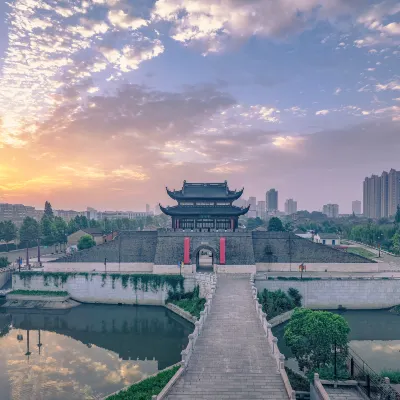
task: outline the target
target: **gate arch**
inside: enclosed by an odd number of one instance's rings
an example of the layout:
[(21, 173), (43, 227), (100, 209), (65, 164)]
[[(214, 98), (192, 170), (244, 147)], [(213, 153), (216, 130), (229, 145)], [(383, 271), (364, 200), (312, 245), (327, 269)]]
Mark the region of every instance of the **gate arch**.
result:
[(207, 250), (211, 252), (212, 256), (212, 270), (214, 270), (215, 266), (217, 263), (217, 253), (216, 249), (209, 245), (204, 244), (199, 246), (193, 251), (192, 256), (192, 264), (196, 265), (196, 270), (198, 270), (200, 266), (199, 262), (200, 254), (201, 250)]

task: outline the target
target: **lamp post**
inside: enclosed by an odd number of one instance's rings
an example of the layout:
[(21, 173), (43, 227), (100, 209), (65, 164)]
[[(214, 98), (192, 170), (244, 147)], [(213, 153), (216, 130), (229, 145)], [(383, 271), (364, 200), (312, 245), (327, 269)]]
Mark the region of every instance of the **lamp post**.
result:
[(107, 258), (105, 258), (104, 262), (105, 270), (105, 274), (107, 272), (106, 267), (107, 269)]

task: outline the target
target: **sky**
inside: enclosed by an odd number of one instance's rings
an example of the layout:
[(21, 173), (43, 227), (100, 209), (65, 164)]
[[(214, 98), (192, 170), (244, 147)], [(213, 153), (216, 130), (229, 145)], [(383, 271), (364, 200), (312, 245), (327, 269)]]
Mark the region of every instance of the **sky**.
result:
[(143, 210), (146, 204), (174, 204), (166, 195), (165, 187), (179, 189), (183, 182), (227, 182), (232, 189), (245, 187), (244, 197), (255, 196), (264, 201), (266, 189), (277, 188), (281, 210), (286, 198), (296, 198), (299, 209), (321, 210), (323, 203), (338, 203), (342, 213), (351, 212), (351, 200), (362, 199), (362, 183), (365, 177), (391, 168), (400, 169), (400, 2), (388, 0), (67, 0), (10, 0), (0, 3), (0, 202), (21, 203), (41, 208), (48, 199), (54, 208), (82, 210), (89, 206), (102, 210)]

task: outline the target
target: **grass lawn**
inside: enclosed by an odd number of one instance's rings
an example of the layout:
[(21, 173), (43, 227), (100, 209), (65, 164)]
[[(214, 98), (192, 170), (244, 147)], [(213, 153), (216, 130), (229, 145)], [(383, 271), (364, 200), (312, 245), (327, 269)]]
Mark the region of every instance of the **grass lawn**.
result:
[(107, 397), (107, 400), (151, 400), (153, 395), (158, 395), (181, 366), (176, 366), (172, 368), (159, 373), (157, 375), (143, 380), (138, 383), (131, 386), (127, 389), (122, 391), (117, 394)]
[(8, 294), (17, 295), (21, 295), (40, 296), (59, 296), (61, 297), (68, 296), (68, 292), (64, 291), (50, 291), (30, 290), (15, 290), (11, 292)]
[(377, 258), (377, 255), (373, 253), (372, 252), (360, 247), (348, 247), (347, 250), (348, 253), (351, 253), (362, 256), (363, 257), (371, 259)]

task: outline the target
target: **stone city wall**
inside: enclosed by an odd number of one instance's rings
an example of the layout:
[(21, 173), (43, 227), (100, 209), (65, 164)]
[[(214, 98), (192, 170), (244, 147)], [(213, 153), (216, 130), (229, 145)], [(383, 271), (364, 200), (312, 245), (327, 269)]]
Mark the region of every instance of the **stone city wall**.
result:
[[(48, 278), (46, 282), (43, 276), (38, 275), (34, 275), (28, 279), (21, 277), (17, 274), (13, 275), (13, 289), (58, 291), (63, 290), (68, 292), (71, 298), (84, 303), (135, 304), (160, 305), (164, 305), (171, 287), (165, 285), (156, 289), (151, 288), (151, 284), (149, 284), (147, 289), (141, 289), (141, 283), (136, 290), (129, 281), (126, 284), (124, 288), (121, 276), (113, 279), (111, 275), (106, 276), (94, 274), (89, 274), (89, 276), (78, 275), (69, 277), (67, 281), (63, 284), (58, 280)], [(184, 283), (184, 288), (185, 292), (192, 291), (196, 284), (195, 276), (185, 278)]]
[(0, 289), (6, 284), (11, 277), (13, 270), (13, 268), (7, 267), (9, 268), (4, 268), (0, 269)]
[(137, 262), (138, 263), (128, 262), (119, 263), (117, 262), (107, 262), (106, 267), (104, 262), (68, 262), (70, 263), (62, 262), (48, 262), (50, 263), (44, 263), (43, 271), (48, 272), (95, 272), (104, 273), (106, 268), (107, 273), (112, 272), (149, 273), (153, 273), (153, 263)]
[[(392, 263), (324, 263), (304, 263), (306, 267), (306, 271), (313, 272), (363, 272), (367, 273), (390, 272), (400, 272), (400, 264), (396, 265)], [(270, 271), (272, 272), (279, 271), (281, 272), (298, 271), (298, 268), (301, 263), (296, 263), (256, 263), (257, 272), (266, 272)]]
[(388, 308), (400, 304), (400, 279), (386, 278), (355, 278), (351, 279), (341, 278), (324, 279), (317, 280), (256, 280), (255, 284), (259, 291), (265, 289), (275, 291), (280, 289), (286, 292), (292, 287), (298, 290), (303, 297), (302, 302), (303, 306), (314, 309), (336, 309), (340, 306), (350, 309), (377, 309)]

